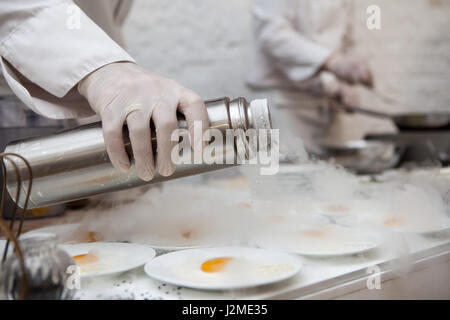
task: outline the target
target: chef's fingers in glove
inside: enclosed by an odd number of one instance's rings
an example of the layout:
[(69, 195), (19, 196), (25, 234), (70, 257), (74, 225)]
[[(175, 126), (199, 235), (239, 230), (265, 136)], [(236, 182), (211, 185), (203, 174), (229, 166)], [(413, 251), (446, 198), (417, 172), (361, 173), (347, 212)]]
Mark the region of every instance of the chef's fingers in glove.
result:
[(134, 160), (138, 176), (145, 181), (150, 181), (154, 176), (154, 162), (151, 137), (150, 124), (150, 115), (139, 109), (128, 114), (127, 118), (127, 122)]
[(173, 145), (170, 136), (177, 127), (176, 112), (180, 99), (180, 94), (185, 89), (173, 81), (148, 73), (137, 65), (129, 62), (109, 64), (93, 72), (80, 81), (78, 88), (79, 93), (87, 99), (92, 109), (101, 116), (104, 135), (109, 157), (115, 167), (124, 170), (129, 169), (129, 161), (123, 145), (122, 128), (125, 118), (130, 126), (130, 137), (134, 156), (136, 160), (136, 169), (141, 179), (147, 180), (151, 177), (154, 170), (154, 161), (150, 153), (151, 148), (149, 124), (152, 117), (157, 131), (158, 167), (161, 174), (166, 175), (173, 173), (174, 167), (170, 157), (170, 152)]
[(157, 147), (157, 158), (156, 163), (158, 171), (162, 176), (170, 176), (174, 171), (176, 166), (172, 160), (171, 154), (178, 141), (174, 136), (172, 139), (172, 135), (178, 128), (178, 122), (176, 112), (178, 103), (172, 101), (171, 105), (161, 102), (155, 107), (152, 118), (156, 129)]
[(125, 150), (123, 139), (123, 127), (125, 118), (117, 117), (115, 113), (107, 108), (103, 110), (101, 115), (103, 135), (108, 155), (111, 162), (115, 168), (120, 170), (124, 172), (128, 171), (130, 167), (130, 162), (127, 154)]
[[(179, 111), (185, 115), (186, 120), (190, 134), (190, 141), (192, 149), (196, 152), (202, 152), (202, 151), (206, 144), (206, 141), (203, 141), (204, 132), (209, 129), (209, 120), (205, 105), (203, 99), (195, 93), (189, 89), (185, 89), (181, 94), (180, 101)], [(200, 126), (201, 130), (195, 130), (196, 126)]]
[(338, 96), (339, 101), (345, 106), (355, 107), (359, 107), (360, 105), (360, 96), (359, 92), (355, 86), (348, 85), (344, 84), (341, 84), (340, 87), (339, 91)]
[(339, 78), (352, 84), (356, 84), (359, 83), (369, 87), (373, 87), (373, 80), (372, 73), (368, 64), (366, 60), (353, 53), (347, 53), (343, 54), (336, 54), (331, 56), (326, 62), (324, 66), (325, 69), (334, 73)]
[(374, 79), (373, 74), (368, 66), (366, 65), (367, 66), (365, 70), (364, 69), (364, 74), (365, 74), (361, 83), (369, 88), (374, 88)]

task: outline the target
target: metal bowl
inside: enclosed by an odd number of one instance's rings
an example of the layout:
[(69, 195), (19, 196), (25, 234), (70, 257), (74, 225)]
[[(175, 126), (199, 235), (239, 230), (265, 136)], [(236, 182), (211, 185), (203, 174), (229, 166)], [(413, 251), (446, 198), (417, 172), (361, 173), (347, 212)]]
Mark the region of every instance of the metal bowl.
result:
[(391, 142), (356, 140), (353, 141), (348, 141), (342, 144), (328, 143), (321, 143), (320, 146), (323, 152), (323, 155), (328, 159), (334, 159), (339, 164), (346, 168), (361, 174), (376, 174), (395, 167), (399, 162), (404, 149), (404, 148)]
[(400, 130), (410, 130), (433, 129), (438, 129), (448, 127), (450, 123), (450, 114), (447, 112), (443, 113), (435, 112), (431, 112), (427, 113), (413, 113), (401, 115), (394, 115), (392, 118), (396, 125)]

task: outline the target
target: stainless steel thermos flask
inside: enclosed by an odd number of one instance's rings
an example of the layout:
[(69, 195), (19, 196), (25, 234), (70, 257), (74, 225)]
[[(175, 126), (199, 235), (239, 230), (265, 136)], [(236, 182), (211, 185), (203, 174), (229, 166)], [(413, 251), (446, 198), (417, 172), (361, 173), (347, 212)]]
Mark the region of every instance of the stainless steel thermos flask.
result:
[[(94, 123), (51, 135), (18, 141), (11, 143), (6, 147), (5, 152), (20, 154), (29, 162), (33, 173), (32, 188), (27, 208), (37, 208), (67, 202), (92, 196), (160, 182), (219, 169), (227, 166), (222, 164), (185, 164), (177, 165), (174, 174), (168, 177), (161, 176), (156, 172), (154, 178), (148, 182), (139, 179), (133, 164), (128, 172), (124, 173), (114, 168), (109, 160), (104, 142), (101, 123)], [(266, 100), (254, 100), (248, 103), (243, 97), (232, 100), (228, 98), (221, 98), (205, 102), (210, 123), (210, 128), (218, 129), (224, 133), (228, 130), (271, 129), (270, 113)], [(8, 192), (16, 203), (17, 179), (13, 166), (5, 160)], [(29, 178), (24, 163), (11, 157), (19, 167), (23, 183), (18, 205), (23, 207)], [(131, 145), (125, 125), (124, 130), (124, 140), (127, 152), (132, 160)], [(186, 122), (180, 114), (179, 119), (179, 128), (186, 128)], [(152, 139), (155, 139), (155, 134), (152, 130)]]

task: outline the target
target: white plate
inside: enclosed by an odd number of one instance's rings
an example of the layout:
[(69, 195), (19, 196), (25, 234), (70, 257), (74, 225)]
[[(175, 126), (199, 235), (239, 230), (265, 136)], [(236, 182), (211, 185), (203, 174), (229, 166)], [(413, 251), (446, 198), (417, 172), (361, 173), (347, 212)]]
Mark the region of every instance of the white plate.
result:
[(292, 252), (298, 254), (305, 256), (321, 258), (342, 256), (346, 256), (364, 253), (375, 248), (379, 247), (381, 240), (375, 237), (371, 238), (367, 237), (367, 238), (354, 243), (344, 244), (340, 247), (337, 246), (336, 249), (332, 248), (325, 249), (311, 250), (307, 248), (300, 248)]
[(155, 252), (153, 248), (145, 245), (126, 243), (102, 242), (92, 242), (94, 243), (71, 244), (63, 244), (58, 246), (70, 254), (70, 256), (84, 255), (89, 253), (97, 257), (97, 261), (91, 263), (80, 265), (82, 277), (88, 277), (109, 275), (128, 271), (143, 265), (155, 257)]
[(381, 237), (375, 234), (366, 232), (362, 230), (332, 225), (325, 226), (291, 232), (275, 237), (270, 240), (267, 239), (259, 243), (260, 247), (272, 249), (278, 248), (291, 253), (312, 257), (332, 257), (359, 254), (377, 248), (382, 242)]
[(56, 235), (59, 239), (59, 240), (63, 239), (68, 235), (76, 231), (76, 230), (79, 226), (79, 223), (73, 223), (71, 224), (66, 224), (49, 226), (31, 230), (23, 234), (24, 236), (26, 235), (30, 235), (40, 233), (47, 233)]
[(439, 233), (443, 232), (450, 231), (450, 226), (445, 226), (443, 227), (442, 227), (430, 230), (417, 230), (414, 232), (425, 235)]
[[(78, 223), (73, 223), (71, 224), (67, 224), (50, 226), (32, 230), (24, 234), (30, 235), (40, 233), (48, 233), (55, 234), (59, 239), (61, 243), (68, 244), (72, 244), (72, 240), (66, 241), (66, 238), (76, 231), (80, 224)], [(180, 244), (181, 245), (164, 245), (156, 244), (146, 241), (132, 241), (132, 243), (136, 243), (145, 245), (151, 247), (161, 253), (189, 249), (193, 249), (197, 248), (208, 247), (205, 245), (188, 245), (184, 246)], [(121, 241), (118, 240), (114, 243), (121, 242)], [(73, 242), (75, 244), (78, 242)]]
[[(205, 290), (225, 290), (240, 289), (270, 284), (285, 280), (297, 274), (302, 269), (302, 264), (299, 258), (285, 253), (262, 249), (241, 247), (217, 247), (211, 248), (193, 249), (178, 251), (159, 256), (146, 264), (145, 269), (147, 275), (157, 280), (179, 286)], [(232, 258), (228, 262), (223, 264), (223, 269), (213, 272), (202, 271), (202, 263), (215, 258)]]
[[(439, 223), (435, 222), (432, 224), (430, 224), (430, 221), (425, 221), (421, 224), (418, 222), (409, 224), (405, 223), (404, 225), (394, 226), (389, 226), (384, 223), (376, 222), (383, 227), (387, 228), (393, 231), (403, 233), (412, 233), (425, 235), (438, 233), (448, 231), (450, 230), (450, 219), (444, 219)], [(400, 223), (406, 220), (400, 216)], [(392, 217), (396, 219), (398, 217)]]
[(450, 230), (450, 226), (441, 226), (443, 227), (439, 227), (427, 229), (418, 229), (405, 227), (403, 228), (390, 228), (393, 230), (398, 232), (407, 233), (413, 233), (425, 235), (429, 235), (437, 233), (445, 232)]
[(158, 254), (168, 253), (171, 252), (183, 250), (194, 249), (204, 248), (209, 247), (205, 245), (205, 246), (200, 245), (196, 246), (161, 246), (149, 244), (150, 248), (151, 247), (158, 252)]

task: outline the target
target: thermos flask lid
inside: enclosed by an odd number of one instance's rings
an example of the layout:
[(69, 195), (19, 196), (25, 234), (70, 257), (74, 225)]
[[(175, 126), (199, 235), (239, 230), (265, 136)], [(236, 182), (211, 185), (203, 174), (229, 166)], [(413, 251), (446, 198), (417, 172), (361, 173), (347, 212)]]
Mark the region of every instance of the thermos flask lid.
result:
[(267, 99), (255, 99), (250, 102), (250, 111), (252, 115), (252, 119), (253, 123), (250, 123), (250, 127), (257, 129), (271, 129), (272, 127), (271, 119), (268, 104)]

